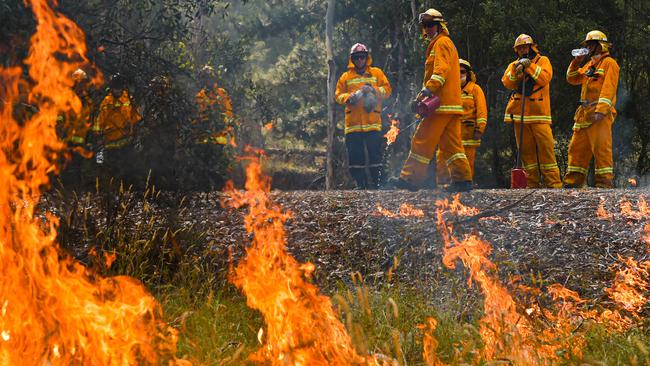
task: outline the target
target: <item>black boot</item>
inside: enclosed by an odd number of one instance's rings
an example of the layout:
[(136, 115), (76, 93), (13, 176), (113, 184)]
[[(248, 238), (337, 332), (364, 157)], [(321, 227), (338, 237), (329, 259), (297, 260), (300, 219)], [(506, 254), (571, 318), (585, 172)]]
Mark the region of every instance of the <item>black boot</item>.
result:
[(368, 187), (366, 175), (365, 169), (361, 168), (350, 168), (350, 173), (354, 180), (355, 180), (356, 188), (361, 190), (369, 188)]
[(390, 178), (382, 188), (382, 189), (389, 190), (395, 189), (402, 190), (408, 190), (414, 192), (419, 190), (419, 188), (415, 185), (406, 181), (401, 178)]
[(465, 192), (471, 191), (473, 187), (472, 186), (472, 182), (470, 181), (462, 181), (458, 182), (452, 182), (445, 190), (450, 193)]

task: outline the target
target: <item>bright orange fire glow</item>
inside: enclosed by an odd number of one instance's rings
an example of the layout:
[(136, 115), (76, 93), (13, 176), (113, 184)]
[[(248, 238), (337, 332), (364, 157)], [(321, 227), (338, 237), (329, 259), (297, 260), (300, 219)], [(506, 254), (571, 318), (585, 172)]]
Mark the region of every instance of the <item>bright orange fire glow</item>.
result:
[(291, 216), (269, 200), (270, 178), (262, 176), (261, 168), (257, 159), (252, 159), (246, 169), (246, 191), (240, 192), (230, 188), (230, 202), (223, 202), (234, 207), (248, 207), (249, 211), (245, 218), (246, 231), (253, 234), (252, 244), (246, 251), (246, 257), (236, 268), (232, 280), (247, 296), (247, 305), (262, 312), (267, 328), (259, 333), (261, 347), (250, 360), (270, 365), (330, 365), (379, 364), (374, 358), (361, 356), (355, 351), (350, 337), (336, 315), (329, 298), (320, 294), (318, 290), (309, 280), (315, 268), (311, 263), (300, 264), (285, 250), (286, 238), (283, 223)]
[(597, 217), (601, 218), (602, 219), (611, 219), (612, 217), (612, 215), (606, 210), (604, 206), (605, 202), (602, 198), (601, 200), (597, 210)]
[[(173, 364), (176, 350), (176, 332), (162, 321), (160, 306), (137, 280), (121, 276), (104, 279), (58, 251), (55, 241), (58, 219), (48, 214), (45, 221), (35, 208), (40, 198), (41, 188), (48, 184), (48, 174), (56, 171), (56, 161), (64, 146), (57, 138), (54, 124), (59, 113), (80, 112), (81, 102), (72, 89), (73, 81), (67, 77), (76, 69), (88, 64), (83, 32), (71, 21), (49, 7), (57, 1), (33, 0), (26, 2), (36, 17), (36, 32), (31, 38), (29, 55), (25, 61), (32, 84), (21, 81), (21, 68), (0, 68), (0, 95), (4, 101), (0, 105), (0, 242), (1, 281), (0, 286), (0, 365), (134, 365)], [(29, 90), (29, 103), (38, 106), (38, 110), (30, 119), (17, 121), (13, 117), (14, 104), (20, 99), (19, 84), (23, 90)]]
[(391, 125), (390, 130), (383, 136), (386, 138), (387, 142), (387, 146), (389, 146), (393, 143), (394, 143), (400, 131), (399, 126), (400, 122), (396, 119), (392, 119), (391, 121)]
[(375, 214), (377, 216), (384, 216), (392, 218), (399, 217), (424, 217), (424, 211), (413, 206), (407, 203), (401, 203), (399, 213), (394, 213), (382, 207), (381, 204), (377, 203), (377, 210)]
[(614, 285), (606, 290), (612, 300), (613, 300), (623, 308), (634, 315), (638, 314), (647, 301), (647, 296), (644, 295), (650, 287), (650, 261), (639, 263), (629, 256), (627, 259), (618, 258), (626, 265), (618, 271), (615, 278)]
[(629, 178), (628, 181), (629, 184), (630, 182), (630, 186), (633, 187), (637, 187), (637, 180), (634, 178)]

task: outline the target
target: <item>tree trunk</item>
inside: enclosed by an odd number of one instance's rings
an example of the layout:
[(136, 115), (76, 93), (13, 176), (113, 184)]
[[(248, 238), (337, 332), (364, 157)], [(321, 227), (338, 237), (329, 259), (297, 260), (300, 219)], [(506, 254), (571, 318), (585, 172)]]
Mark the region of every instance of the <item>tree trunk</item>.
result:
[(327, 88), (328, 121), (327, 136), (327, 149), (326, 172), (326, 190), (330, 190), (334, 188), (335, 184), (334, 179), (334, 156), (336, 124), (335, 111), (335, 105), (334, 98), (336, 83), (336, 65), (334, 61), (333, 48), (332, 44), (334, 21), (335, 0), (328, 0), (326, 19), (326, 48), (328, 69)]

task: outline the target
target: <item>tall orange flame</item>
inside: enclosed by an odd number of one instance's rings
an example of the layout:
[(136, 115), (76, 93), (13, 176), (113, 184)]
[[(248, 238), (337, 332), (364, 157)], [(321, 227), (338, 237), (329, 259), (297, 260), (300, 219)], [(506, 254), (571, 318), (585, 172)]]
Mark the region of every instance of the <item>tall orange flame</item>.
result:
[(60, 253), (55, 242), (57, 219), (48, 215), (44, 221), (35, 211), (42, 187), (48, 183), (48, 174), (56, 171), (56, 159), (63, 146), (58, 140), (55, 131), (55, 123), (58, 113), (79, 112), (82, 104), (71, 88), (74, 82), (68, 77), (76, 69), (88, 63), (83, 32), (71, 21), (53, 10), (48, 4), (57, 1), (31, 0), (27, 2), (36, 17), (36, 31), (31, 40), (29, 55), (25, 61), (33, 84), (29, 96), (30, 103), (38, 106), (38, 112), (26, 121), (16, 121), (13, 117), (13, 105), (19, 98), (19, 87), (22, 71), (18, 68), (0, 69), (0, 94), (5, 102), (0, 105), (0, 255), (2, 281), (0, 285), (0, 365), (69, 365), (73, 364), (104, 365), (159, 364), (173, 361), (176, 348), (176, 332), (161, 321), (161, 310), (154, 298), (135, 280), (125, 277), (102, 278)]
[(246, 169), (246, 191), (240, 192), (230, 188), (231, 202), (224, 202), (235, 207), (248, 206), (249, 212), (245, 218), (245, 229), (253, 235), (252, 245), (246, 250), (246, 258), (237, 266), (232, 280), (246, 295), (248, 305), (261, 312), (266, 322), (266, 330), (260, 332), (259, 337), (263, 347), (250, 359), (270, 365), (344, 365), (377, 364), (377, 360), (357, 354), (343, 325), (337, 317), (329, 298), (320, 294), (317, 288), (308, 281), (315, 268), (311, 263), (300, 264), (285, 249), (286, 239), (283, 223), (291, 216), (269, 200), (270, 181), (268, 177), (263, 177), (258, 159), (252, 159)]

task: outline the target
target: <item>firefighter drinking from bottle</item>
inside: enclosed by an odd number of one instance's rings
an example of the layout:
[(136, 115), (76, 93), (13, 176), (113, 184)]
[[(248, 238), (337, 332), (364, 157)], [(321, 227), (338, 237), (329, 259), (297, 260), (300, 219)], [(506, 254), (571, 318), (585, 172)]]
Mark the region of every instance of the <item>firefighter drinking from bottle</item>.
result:
[[(509, 64), (502, 78), (503, 85), (512, 91), (505, 113), (504, 119), (506, 123), (514, 123), (515, 136), (526, 173), (527, 188), (539, 188), (544, 186), (548, 188), (561, 188), (562, 184), (554, 150), (554, 140), (551, 128), (552, 121), (550, 103), (550, 83), (552, 76), (552, 67), (548, 57), (541, 55), (531, 36), (522, 33), (516, 38), (513, 48), (518, 58)], [(523, 134), (519, 131), (523, 121)], [(541, 181), (540, 174), (543, 179), (543, 185)], [(521, 90), (524, 85), (526, 90)]]
[[(482, 136), (485, 130), (487, 122), (487, 106), (484, 93), (480, 86), (476, 83), (476, 77), (471, 65), (468, 61), (459, 58), (462, 91), (461, 97), (463, 108), (463, 114), (461, 117), (461, 132), (462, 144), (470, 166), (472, 177), (474, 177), (474, 163), (477, 149), (480, 145)], [(449, 170), (439, 150), (436, 155), (437, 181), (439, 185), (449, 183), (450, 179)]]
[[(610, 56), (609, 49), (611, 44), (603, 32), (595, 30), (588, 33), (582, 44), (586, 49), (587, 55), (582, 55), (578, 52), (567, 71), (566, 78), (571, 85), (581, 85), (580, 99), (574, 118), (573, 135), (569, 146), (568, 157), (568, 167), (564, 180), (565, 188), (578, 188), (583, 187), (591, 158), (595, 159), (595, 186), (603, 188), (612, 188), (613, 183), (612, 133), (611, 128), (617, 113), (615, 108), (616, 96), (619, 74), (619, 67), (616, 61)], [(585, 60), (589, 61), (581, 68)]]
[[(382, 101), (389, 97), (391, 93), (391, 87), (382, 69), (372, 66), (372, 59), (366, 46), (357, 42), (350, 50), (348, 66), (348, 70), (342, 74), (338, 81), (335, 96), (336, 102), (345, 106), (345, 141), (348, 154), (349, 171), (355, 182), (358, 189), (378, 189), (382, 162), (382, 148), (383, 144), (381, 113)], [(370, 176), (370, 181), (368, 179), (366, 168)]]
[(418, 190), (426, 178), (429, 164), (434, 155), (436, 146), (439, 147), (442, 159), (449, 170), (452, 182), (448, 188), (449, 191), (468, 191), (472, 189), (470, 165), (465, 154), (461, 140), (461, 130), (460, 123), (463, 112), (461, 96), (460, 67), (457, 50), (449, 35), (446, 22), (441, 13), (433, 8), (419, 15), (419, 22), (422, 30), (429, 42), (425, 55), (425, 65), (423, 87), (416, 99), (418, 103), (434, 97), (439, 98), (439, 106), (421, 121), (412, 139), (410, 153), (402, 169), (399, 179), (391, 181), (389, 187), (413, 190)]

